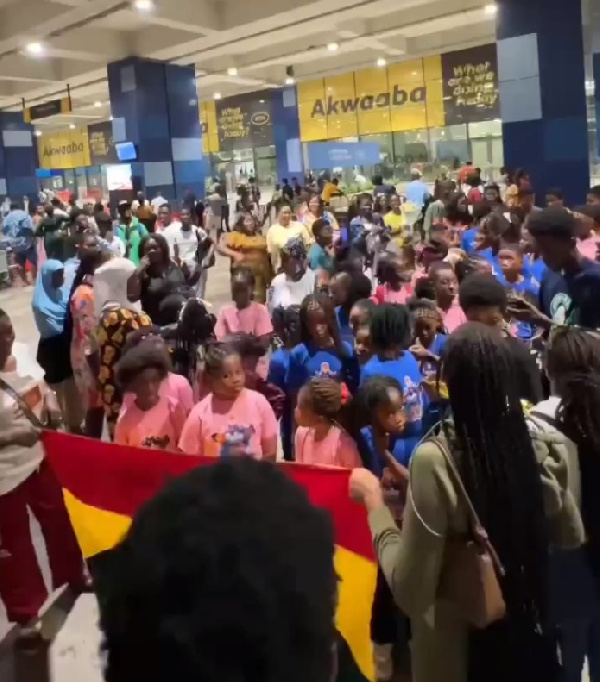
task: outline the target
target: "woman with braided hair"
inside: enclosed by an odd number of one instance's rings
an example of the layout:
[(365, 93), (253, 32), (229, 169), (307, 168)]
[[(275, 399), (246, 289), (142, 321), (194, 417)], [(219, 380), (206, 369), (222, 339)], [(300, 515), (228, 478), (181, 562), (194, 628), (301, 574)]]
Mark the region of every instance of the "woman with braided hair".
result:
[(570, 552), (554, 558), (554, 568), (556, 577), (557, 617), (561, 631), (566, 682), (580, 681), (585, 658), (587, 657), (590, 681), (597, 682), (600, 678), (600, 496), (597, 491), (600, 478), (600, 332), (571, 327), (560, 327), (551, 333), (546, 359), (546, 370), (551, 382), (552, 397), (532, 409), (532, 417), (541, 417), (568, 437), (573, 453), (575, 476), (575, 493), (580, 483), (581, 513), (587, 539), (584, 553)]
[(361, 466), (361, 461), (356, 444), (342, 424), (351, 420), (346, 418), (349, 408), (349, 395), (346, 386), (338, 381), (327, 377), (313, 377), (300, 390), (295, 411), (295, 419), (297, 426), (295, 437), (295, 446), (296, 462), (302, 463), (344, 467), (351, 469)]
[[(398, 606), (411, 618), (413, 682), (530, 682), (534, 680), (557, 682), (561, 677), (556, 633), (549, 612), (548, 587), (548, 563), (550, 547), (575, 548), (583, 543), (583, 529), (573, 496), (567, 488), (568, 473), (566, 448), (555, 442), (551, 447), (529, 430), (520, 398), (513, 355), (505, 340), (495, 330), (478, 323), (467, 323), (450, 336), (442, 361), (441, 374), (448, 387), (452, 418), (445, 421), (439, 439), (423, 441), (413, 455), (410, 468), (410, 488), (401, 531), (385, 506), (378, 478), (361, 468), (351, 474), (350, 493), (355, 500), (365, 503), (379, 561)], [(470, 626), (453, 603), (443, 598), (439, 591), (448, 568), (447, 543), (467, 535), (467, 508), (451, 473), (449, 461), (453, 462), (504, 569), (499, 581), (506, 607), (505, 618), (479, 631)]]

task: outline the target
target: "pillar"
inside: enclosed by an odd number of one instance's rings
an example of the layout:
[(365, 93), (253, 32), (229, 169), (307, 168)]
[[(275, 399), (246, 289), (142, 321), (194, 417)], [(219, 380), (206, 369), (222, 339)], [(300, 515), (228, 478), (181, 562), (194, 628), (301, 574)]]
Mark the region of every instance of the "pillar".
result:
[(23, 201), (25, 195), (34, 206), (37, 202), (38, 185), (36, 176), (37, 160), (37, 151), (34, 139), (32, 126), (24, 121), (22, 112), (0, 112), (0, 129), (1, 133), (0, 146), (0, 197), (8, 196), (14, 201)]
[(497, 0), (497, 37), (500, 103), (503, 128), (505, 166), (512, 170), (522, 166), (530, 173), (538, 202), (542, 202), (546, 190), (551, 187), (563, 187), (568, 204), (573, 205), (583, 202), (590, 182), (581, 1), (577, 0)]
[(139, 161), (132, 163), (134, 186), (143, 189), (150, 198), (160, 191), (166, 199), (181, 200), (188, 189), (194, 192), (198, 197), (204, 195), (204, 166), (202, 156), (202, 131), (198, 113), (198, 102), (194, 67), (171, 64), (153, 60), (132, 57), (121, 61), (108, 64), (107, 69), (113, 127), (114, 142), (129, 141), (137, 145)]
[(301, 185), (305, 184), (302, 179), (304, 174), (302, 147), (297, 102), (296, 87), (292, 86), (272, 91), (272, 103), (273, 137), (276, 151), (277, 179), (279, 183), (285, 178), (297, 177)]

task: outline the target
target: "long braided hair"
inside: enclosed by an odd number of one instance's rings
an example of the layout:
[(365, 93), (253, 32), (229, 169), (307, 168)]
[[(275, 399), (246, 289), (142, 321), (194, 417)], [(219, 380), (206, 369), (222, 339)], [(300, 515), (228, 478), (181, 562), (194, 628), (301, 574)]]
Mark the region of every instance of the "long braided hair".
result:
[[(452, 451), (460, 453), (457, 462), (465, 487), (499, 557), (505, 571), (501, 584), (507, 607), (507, 618), (498, 626), (473, 636), (470, 645), (471, 663), (482, 655), (489, 670), (503, 670), (504, 678), (515, 682), (532, 678), (552, 680), (558, 666), (553, 630), (549, 624), (547, 563), (549, 551), (539, 469), (520, 399), (514, 356), (507, 342), (494, 329), (478, 323), (468, 323), (450, 336), (442, 362), (441, 373), (447, 384), (455, 432), (446, 431)], [(501, 679), (496, 675), (489, 675), (486, 679)]]

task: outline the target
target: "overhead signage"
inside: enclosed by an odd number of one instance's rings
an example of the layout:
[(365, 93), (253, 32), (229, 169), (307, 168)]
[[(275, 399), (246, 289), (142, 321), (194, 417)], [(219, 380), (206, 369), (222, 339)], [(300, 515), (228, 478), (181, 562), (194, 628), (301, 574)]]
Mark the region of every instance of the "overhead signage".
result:
[(71, 101), (69, 97), (52, 100), (36, 105), (25, 107), (23, 113), (25, 123), (30, 123), (33, 121), (50, 117), (59, 114), (70, 113), (72, 110), (71, 105)]
[(316, 170), (330, 168), (346, 168), (365, 165), (374, 165), (380, 162), (379, 152), (380, 150), (378, 143), (310, 143), (307, 145), (309, 168)]
[(271, 102), (263, 93), (253, 93), (251, 94), (232, 97), (216, 102), (216, 117), (217, 129), (220, 151), (226, 151), (254, 147), (273, 145)]
[(331, 96), (324, 100), (319, 98), (315, 100), (312, 110), (311, 117), (320, 116), (329, 116), (357, 112), (358, 110), (367, 111), (392, 107), (404, 106), (407, 102), (418, 103), (426, 102), (426, 87), (418, 87), (408, 90), (403, 89), (396, 85), (391, 91), (362, 95), (364, 96), (345, 99), (335, 99)]
[(43, 133), (37, 140), (38, 150), (39, 167), (49, 169), (71, 169), (90, 166), (90, 160), (87, 127), (78, 129), (56, 132)]
[(88, 140), (90, 156), (90, 162), (92, 166), (118, 163), (119, 161), (113, 138), (113, 131), (112, 122), (107, 121), (95, 124), (88, 125)]

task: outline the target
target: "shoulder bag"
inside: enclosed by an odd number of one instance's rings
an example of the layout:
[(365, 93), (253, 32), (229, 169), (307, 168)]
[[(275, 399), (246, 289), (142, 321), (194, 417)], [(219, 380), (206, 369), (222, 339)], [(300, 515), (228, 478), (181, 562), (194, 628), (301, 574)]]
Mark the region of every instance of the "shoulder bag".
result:
[(444, 441), (434, 437), (433, 441), (440, 450), (447, 464), (451, 479), (455, 487), (458, 497), (462, 499), (467, 512), (468, 524), (468, 536), (461, 538), (450, 538), (447, 543), (437, 596), (453, 604), (468, 623), (478, 629), (482, 629), (506, 616), (506, 607), (499, 580), (504, 572), (498, 556), (489, 539), (487, 532), (482, 525), (465, 488), (453, 457)]

